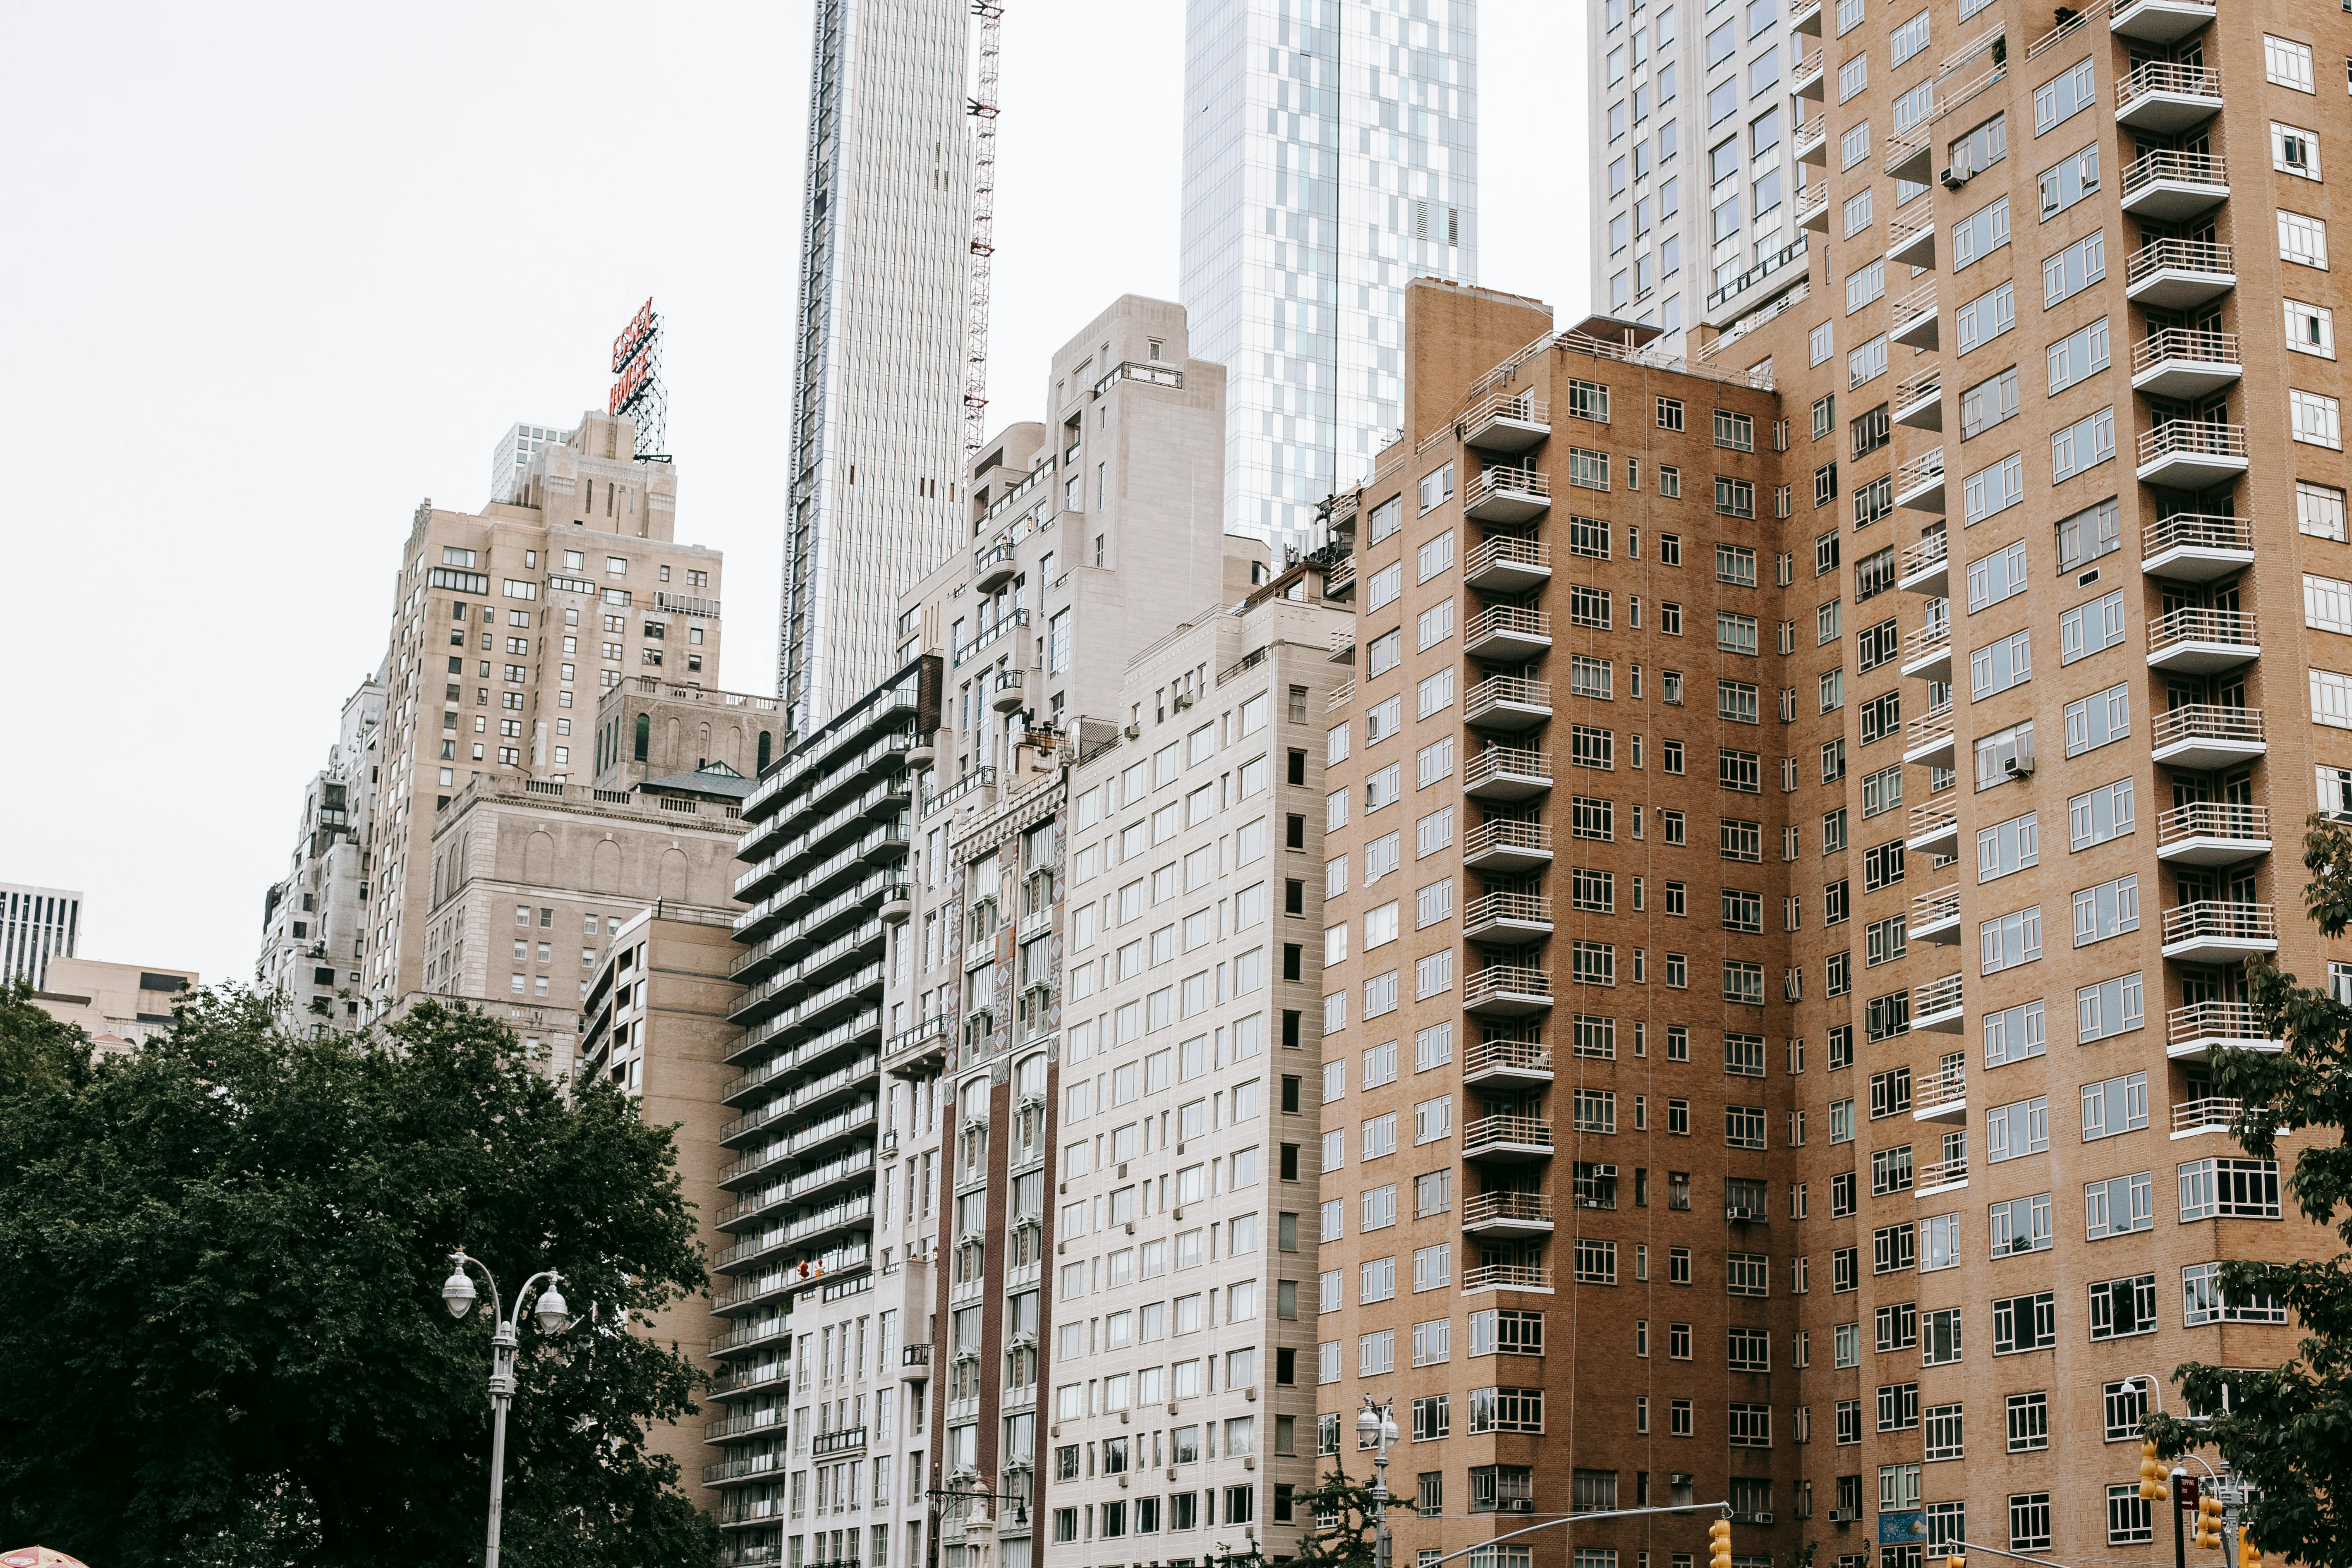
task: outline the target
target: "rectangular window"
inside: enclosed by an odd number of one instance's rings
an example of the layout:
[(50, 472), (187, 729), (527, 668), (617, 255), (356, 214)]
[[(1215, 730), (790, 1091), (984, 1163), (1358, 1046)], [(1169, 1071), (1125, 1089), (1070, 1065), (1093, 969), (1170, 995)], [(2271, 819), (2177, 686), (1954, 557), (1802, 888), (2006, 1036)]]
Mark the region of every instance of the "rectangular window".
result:
[(2102, 409), (2052, 435), (2053, 483), (2063, 482), (2088, 468), (2113, 458), (2115, 451), (2114, 409), (2110, 407)]
[(2110, 346), (2107, 318), (2099, 319), (2049, 345), (2045, 352), (2050, 393), (2053, 396), (2109, 366)]
[(2044, 309), (2052, 308), (2105, 277), (2104, 233), (2103, 229), (2071, 246), (2043, 261)]

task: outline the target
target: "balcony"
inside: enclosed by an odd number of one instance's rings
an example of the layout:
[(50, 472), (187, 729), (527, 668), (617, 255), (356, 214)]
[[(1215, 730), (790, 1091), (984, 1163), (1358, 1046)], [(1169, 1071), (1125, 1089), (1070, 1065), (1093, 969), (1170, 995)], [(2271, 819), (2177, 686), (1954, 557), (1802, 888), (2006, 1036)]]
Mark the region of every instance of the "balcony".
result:
[(1024, 672), (1021, 668), (1006, 668), (996, 671), (992, 689), (992, 706), (999, 712), (1007, 713), (1019, 710), (1024, 704)]
[(907, 752), (907, 762), (909, 769), (919, 771), (928, 770), (935, 764), (937, 754), (937, 731), (923, 731), (916, 735)]
[(2176, 1059), (2203, 1059), (2214, 1048), (2235, 1048), (2275, 1054), (2284, 1051), (2284, 1040), (2270, 1035), (2258, 1014), (2250, 1005), (2239, 1002), (2204, 1001), (2172, 1009), (2168, 1019), (2168, 1056)]
[(1895, 501), (1898, 508), (1925, 511), (1940, 517), (1946, 513), (1945, 457), (1943, 448), (1939, 447), (1898, 467), (1895, 476)]
[(2180, 65), (2158, 59), (2142, 62), (2116, 85), (2116, 121), (2137, 131), (2170, 135), (2200, 124), (2221, 111), (2223, 101), (2217, 71), (2210, 68)]
[(1551, 434), (1548, 404), (1527, 391), (1514, 394), (1494, 393), (1482, 400), (1458, 423), (1465, 445), (1479, 450), (1517, 455), (1540, 444)]
[(1472, 899), (1465, 905), (1462, 915), (1463, 933), (1468, 939), (1504, 942), (1520, 942), (1549, 937), (1555, 929), (1547, 895), (1495, 890)]
[(1893, 400), (1894, 421), (1896, 425), (1919, 429), (1940, 431), (1943, 427), (1941, 370), (1939, 364), (1932, 366), (1897, 383)]
[(777, 1476), (788, 1467), (789, 1459), (782, 1454), (772, 1453), (704, 1467), (702, 1474), (705, 1486), (715, 1487)]
[(2234, 252), (2230, 245), (2165, 237), (2149, 243), (2132, 254), (2127, 264), (2126, 293), (2131, 302), (2152, 308), (2178, 310), (2205, 303), (2235, 289)]
[(1350, 555), (1332, 563), (1325, 571), (1322, 595), (1327, 601), (1346, 602), (1353, 596), (1357, 577), (1355, 558)]
[(1823, 0), (1794, 0), (1788, 26), (1791, 33), (1817, 37), (1822, 37)]
[(1904, 676), (1942, 681), (1949, 679), (1952, 663), (1952, 636), (1949, 620), (1940, 620), (1916, 628), (1905, 637), (1901, 671)]
[(1936, 228), (1932, 219), (1914, 220), (1891, 219), (1887, 229), (1889, 243), (1886, 258), (1890, 265), (1901, 265), (1931, 269), (1936, 266)]
[(1470, 616), (1463, 626), (1464, 650), (1469, 657), (1501, 663), (1521, 663), (1538, 657), (1553, 647), (1549, 612), (1496, 603)]
[(894, 1076), (919, 1079), (929, 1076), (942, 1066), (953, 1041), (955, 1027), (951, 1016), (943, 1013), (923, 1021), (890, 1038), (884, 1045), (881, 1059), (885, 1070)]
[(1915, 1122), (1961, 1123), (1967, 1121), (1967, 1088), (1965, 1068), (1958, 1066), (1921, 1075), (1914, 1079), (1912, 1107)]
[(819, 1458), (863, 1451), (866, 1445), (866, 1429), (862, 1426), (815, 1434), (811, 1444), (812, 1458)]
[(1906, 849), (1912, 852), (1950, 857), (1956, 855), (1958, 841), (1957, 813), (1954, 804), (1932, 800), (1910, 808), (1906, 842)]
[(1536, 1040), (1505, 1038), (1480, 1041), (1466, 1047), (1461, 1077), (1465, 1085), (1482, 1083), (1526, 1086), (1548, 1085), (1555, 1079), (1549, 1048)]
[(2247, 473), (2250, 464), (2243, 426), (2176, 419), (2160, 423), (2139, 437), (2137, 477), (2144, 482), (2180, 490), (2199, 490)]
[(1960, 933), (1960, 890), (1958, 883), (1916, 895), (1912, 900), (1906, 930), (1907, 941), (1934, 942), (1940, 945), (1958, 943)]
[(2157, 331), (2134, 345), (2132, 385), (2135, 391), (2171, 399), (2194, 399), (2237, 382), (2243, 373), (2238, 334), (2169, 328)]
[[(1777, 289), (1805, 279), (1809, 240), (1801, 232), (1796, 240), (1746, 269), (1729, 283), (1715, 289), (1707, 295), (1703, 316), (1708, 325), (1719, 328), (1734, 321), (1769, 289)], [(1793, 268), (1794, 275), (1786, 277)]]
[(1498, 1163), (1521, 1163), (1550, 1159), (1553, 1153), (1552, 1129), (1549, 1121), (1535, 1117), (1504, 1113), (1482, 1117), (1469, 1122), (1463, 1131), (1464, 1157)]
[(919, 1380), (928, 1376), (932, 1362), (932, 1345), (927, 1342), (902, 1345), (901, 1375), (908, 1379)]
[(2203, 964), (2233, 963), (2257, 953), (2274, 953), (2279, 946), (2274, 906), (2204, 899), (2164, 910), (2161, 955), (2168, 960)]
[(1894, 302), (1890, 310), (1890, 342), (1908, 347), (1932, 351), (1940, 347), (1937, 289), (1932, 278)]
[(907, 883), (890, 885), (882, 890), (877, 913), (881, 921), (887, 925), (902, 925), (910, 919), (912, 910), (911, 889)]
[(1494, 804), (1515, 804), (1544, 795), (1553, 787), (1552, 765), (1548, 756), (1540, 751), (1491, 744), (1470, 758), (1463, 768), (1462, 787), (1466, 797)]
[(2156, 617), (2149, 625), (2147, 663), (2151, 668), (2187, 673), (2210, 674), (2243, 667), (2258, 659), (2262, 651), (2253, 612), (2184, 607)]
[(2179, 864), (2214, 866), (2231, 864), (2270, 854), (2273, 845), (2268, 806), (2258, 805), (2205, 801), (2178, 806), (2160, 815), (2158, 826), (2158, 859)]
[(1497, 464), (1486, 468), (1464, 489), (1463, 500), (1464, 516), (1483, 523), (1511, 524), (1522, 523), (1541, 515), (1550, 505), (1550, 487), (1548, 475), (1534, 468)]
[(2125, 169), (2121, 185), (2121, 207), (2126, 213), (2146, 221), (2178, 225), (2222, 205), (2231, 195), (2224, 160), (2219, 156), (2159, 149), (2144, 155)]
[(1334, 688), (1327, 700), (1325, 712), (1342, 712), (1349, 707), (1354, 693), (1354, 682), (1349, 680), (1342, 682)]
[(1488, 535), (1465, 557), (1461, 569), (1465, 585), (1488, 595), (1519, 595), (1549, 582), (1551, 576), (1549, 546), (1535, 539), (1511, 534)]
[(2243, 1102), (2236, 1098), (2206, 1097), (2192, 1100), (2175, 1103), (2172, 1107), (2170, 1139), (2175, 1140), (2208, 1133), (2227, 1134)]
[(1904, 761), (1907, 763), (1952, 768), (1956, 751), (1954, 708), (1949, 700), (1906, 722)]
[(1787, 85), (1787, 90), (1794, 96), (1819, 100), (1824, 97), (1824, 68), (1822, 53), (1818, 50), (1796, 63)]
[(1915, 1198), (1923, 1198), (1948, 1192), (1967, 1185), (1969, 1174), (1969, 1158), (1965, 1153), (1923, 1165), (1916, 1169), (1914, 1190)]
[(2109, 0), (2108, 22), (2113, 34), (2144, 43), (2170, 45), (2214, 21), (2217, 15), (2216, 0)]
[(1798, 163), (1826, 166), (1827, 162), (1826, 144), (1826, 122), (1824, 115), (1817, 114), (1797, 126), (1791, 137), (1791, 153)]
[(1925, 121), (1889, 141), (1884, 171), (1888, 176), (1925, 184), (1932, 179), (1934, 121)]
[(1550, 1010), (1554, 1001), (1549, 971), (1528, 966), (1493, 964), (1469, 972), (1465, 976), (1463, 1005), (1465, 1011), (1475, 1016), (1496, 1017), (1523, 1016)]
[(1493, 676), (1469, 688), (1464, 698), (1464, 721), (1482, 730), (1507, 732), (1524, 731), (1548, 723), (1552, 717), (1551, 693), (1549, 682), (1509, 676)]
[(1517, 872), (1538, 869), (1550, 864), (1554, 858), (1549, 826), (1544, 823), (1509, 818), (1494, 818), (1470, 828), (1462, 837), (1462, 858), (1465, 868), (1492, 873)]
[(1549, 1266), (1503, 1263), (1480, 1265), (1465, 1270), (1461, 1289), (1465, 1294), (1493, 1289), (1512, 1289), (1549, 1293), (1552, 1289), (1552, 1271)]
[(1465, 1234), (1495, 1238), (1534, 1237), (1552, 1234), (1554, 1227), (1550, 1196), (1536, 1192), (1490, 1191), (1469, 1195), (1464, 1205), (1462, 1228)]
[(1951, 1033), (1958, 1033), (1962, 1026), (1962, 976), (1956, 973), (1913, 988), (1911, 1022), (1913, 1029)]
[(1016, 574), (1017, 563), (1014, 546), (1009, 542), (1001, 541), (976, 552), (974, 565), (974, 585), (980, 593), (991, 593), (1009, 583)]
[(2178, 512), (2146, 526), (2143, 536), (2142, 571), (2147, 575), (2173, 580), (2202, 583), (2235, 574), (2252, 564), (2255, 552), (2250, 518)]
[(1948, 591), (1948, 543), (1946, 532), (1940, 529), (1905, 547), (1897, 558), (1897, 586), (1900, 591), (1946, 597)]
[(1828, 234), (1830, 198), (1826, 182), (1818, 180), (1798, 185), (1793, 200), (1795, 227), (1801, 231)]
[(2263, 710), (2210, 704), (2184, 704), (2157, 715), (2153, 726), (2153, 761), (2181, 770), (2213, 771), (2263, 756), (2267, 749)]

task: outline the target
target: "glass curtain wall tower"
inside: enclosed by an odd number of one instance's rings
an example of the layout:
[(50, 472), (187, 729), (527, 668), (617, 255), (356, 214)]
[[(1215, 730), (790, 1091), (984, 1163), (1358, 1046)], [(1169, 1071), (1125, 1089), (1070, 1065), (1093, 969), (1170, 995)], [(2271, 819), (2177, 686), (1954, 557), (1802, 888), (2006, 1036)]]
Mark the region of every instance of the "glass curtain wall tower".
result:
[(794, 363), (792, 485), (785, 551), (779, 685), (793, 734), (805, 735), (881, 681), (892, 667), (896, 599), (944, 557), (956, 542), (971, 205), (971, 158), (963, 115), (968, 26), (963, 0), (821, 0), (816, 15)]
[(1302, 541), (1334, 487), (1357, 484), (1401, 424), (1402, 297), (1409, 278), (1432, 273), (1469, 283), (1475, 275), (1475, 0), (1188, 0), (1181, 290), (1199, 354), (1228, 366), (1226, 527), (1278, 544)]

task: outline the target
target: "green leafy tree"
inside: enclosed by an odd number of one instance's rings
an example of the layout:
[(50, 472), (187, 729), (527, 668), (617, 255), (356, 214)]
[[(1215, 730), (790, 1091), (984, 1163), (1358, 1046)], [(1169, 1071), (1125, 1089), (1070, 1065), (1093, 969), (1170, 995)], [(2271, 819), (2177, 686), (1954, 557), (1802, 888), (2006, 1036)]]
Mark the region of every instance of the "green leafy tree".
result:
[[(1336, 1464), (1317, 1486), (1294, 1496), (1294, 1515), (1310, 1521), (1313, 1526), (1303, 1537), (1291, 1562), (1307, 1568), (1376, 1568), (1376, 1537), (1370, 1481), (1349, 1477)], [(1392, 1513), (1405, 1505), (1392, 1495), (1387, 1504)]]
[[(2230, 1300), (2271, 1299), (2285, 1304), (2304, 1329), (2296, 1356), (2273, 1370), (2247, 1372), (2187, 1362), (2173, 1373), (2191, 1407), (2208, 1411), (2229, 1410), (2206, 1421), (2152, 1415), (2147, 1430), (2168, 1457), (2210, 1443), (2258, 1493), (2250, 1513), (2252, 1534), (2265, 1552), (2315, 1563), (2352, 1562), (2352, 1268), (2342, 1252), (2334, 1257), (2283, 1263), (2242, 1260), (2224, 1264), (2221, 1288)], [(2352, 1008), (2263, 961), (2247, 964), (2248, 1001), (2284, 1050), (2275, 1054), (2230, 1049), (2212, 1053), (2213, 1093), (2241, 1101), (2231, 1133), (2256, 1159), (2273, 1160), (2280, 1131), (2336, 1131), (2334, 1142), (2313, 1142), (2297, 1152), (2284, 1188), (2312, 1224), (2331, 1227), (2352, 1248), (2352, 1152), (2342, 1137), (2352, 1112)], [(2352, 832), (2323, 816), (2311, 818), (2305, 844), (2307, 913), (2326, 936), (2338, 937), (2352, 924)]]
[(558, 1268), (577, 1321), (557, 1337), (525, 1327), (509, 1437), (505, 1550), (517, 1568), (620, 1568), (714, 1563), (718, 1532), (679, 1493), (675, 1464), (646, 1447), (647, 1425), (691, 1415), (698, 1374), (677, 1349), (629, 1328), (706, 1279), (668, 1131), (641, 1121), (633, 1100), (603, 1084), (567, 1095), (530, 1068), (510, 1031), (478, 1014), (427, 1003), (373, 1037), (293, 1037), (275, 1026), (265, 996), (208, 991), (182, 1005), (171, 1035), (92, 1068), (79, 1031), (61, 1031), (19, 995), (0, 996), (0, 1273), (11, 1281), (0, 1342), (0, 1540), (39, 1541), (111, 1568), (324, 1568), (478, 1563), (488, 1482), (488, 1313), (453, 1323), (437, 1297), (454, 1247), (488, 1263), (504, 1292), (541, 1268)]

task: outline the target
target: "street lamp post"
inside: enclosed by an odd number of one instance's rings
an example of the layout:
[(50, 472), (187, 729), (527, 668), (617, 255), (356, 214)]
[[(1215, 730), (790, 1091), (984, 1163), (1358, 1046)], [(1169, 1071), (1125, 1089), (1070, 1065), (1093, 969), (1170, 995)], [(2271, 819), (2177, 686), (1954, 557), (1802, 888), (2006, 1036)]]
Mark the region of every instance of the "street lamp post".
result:
[(1371, 1439), (1376, 1446), (1376, 1477), (1370, 1490), (1375, 1537), (1375, 1568), (1391, 1568), (1391, 1540), (1385, 1515), (1389, 1494), (1385, 1481), (1389, 1447), (1400, 1436), (1392, 1416), (1392, 1405), (1375, 1405), (1372, 1394), (1367, 1393), (1354, 1424), (1360, 1437)]
[[(532, 1301), (531, 1313), (543, 1333), (556, 1333), (570, 1324), (571, 1313), (560, 1291), (557, 1271), (546, 1270), (529, 1279), (516, 1295), (513, 1312), (502, 1315), (495, 1282), (488, 1268), (460, 1250), (451, 1254), (453, 1271), (443, 1286), (442, 1298), (454, 1320), (466, 1318), (478, 1298), (467, 1268), (478, 1269), (490, 1292), (493, 1356), (488, 1385), (493, 1413), (493, 1435), (485, 1568), (497, 1568), (499, 1563), (505, 1436), (508, 1409), (516, 1387), (515, 1363), (519, 1344), (518, 1321), (527, 1300)], [(546, 1282), (533, 1296), (533, 1286)]]

